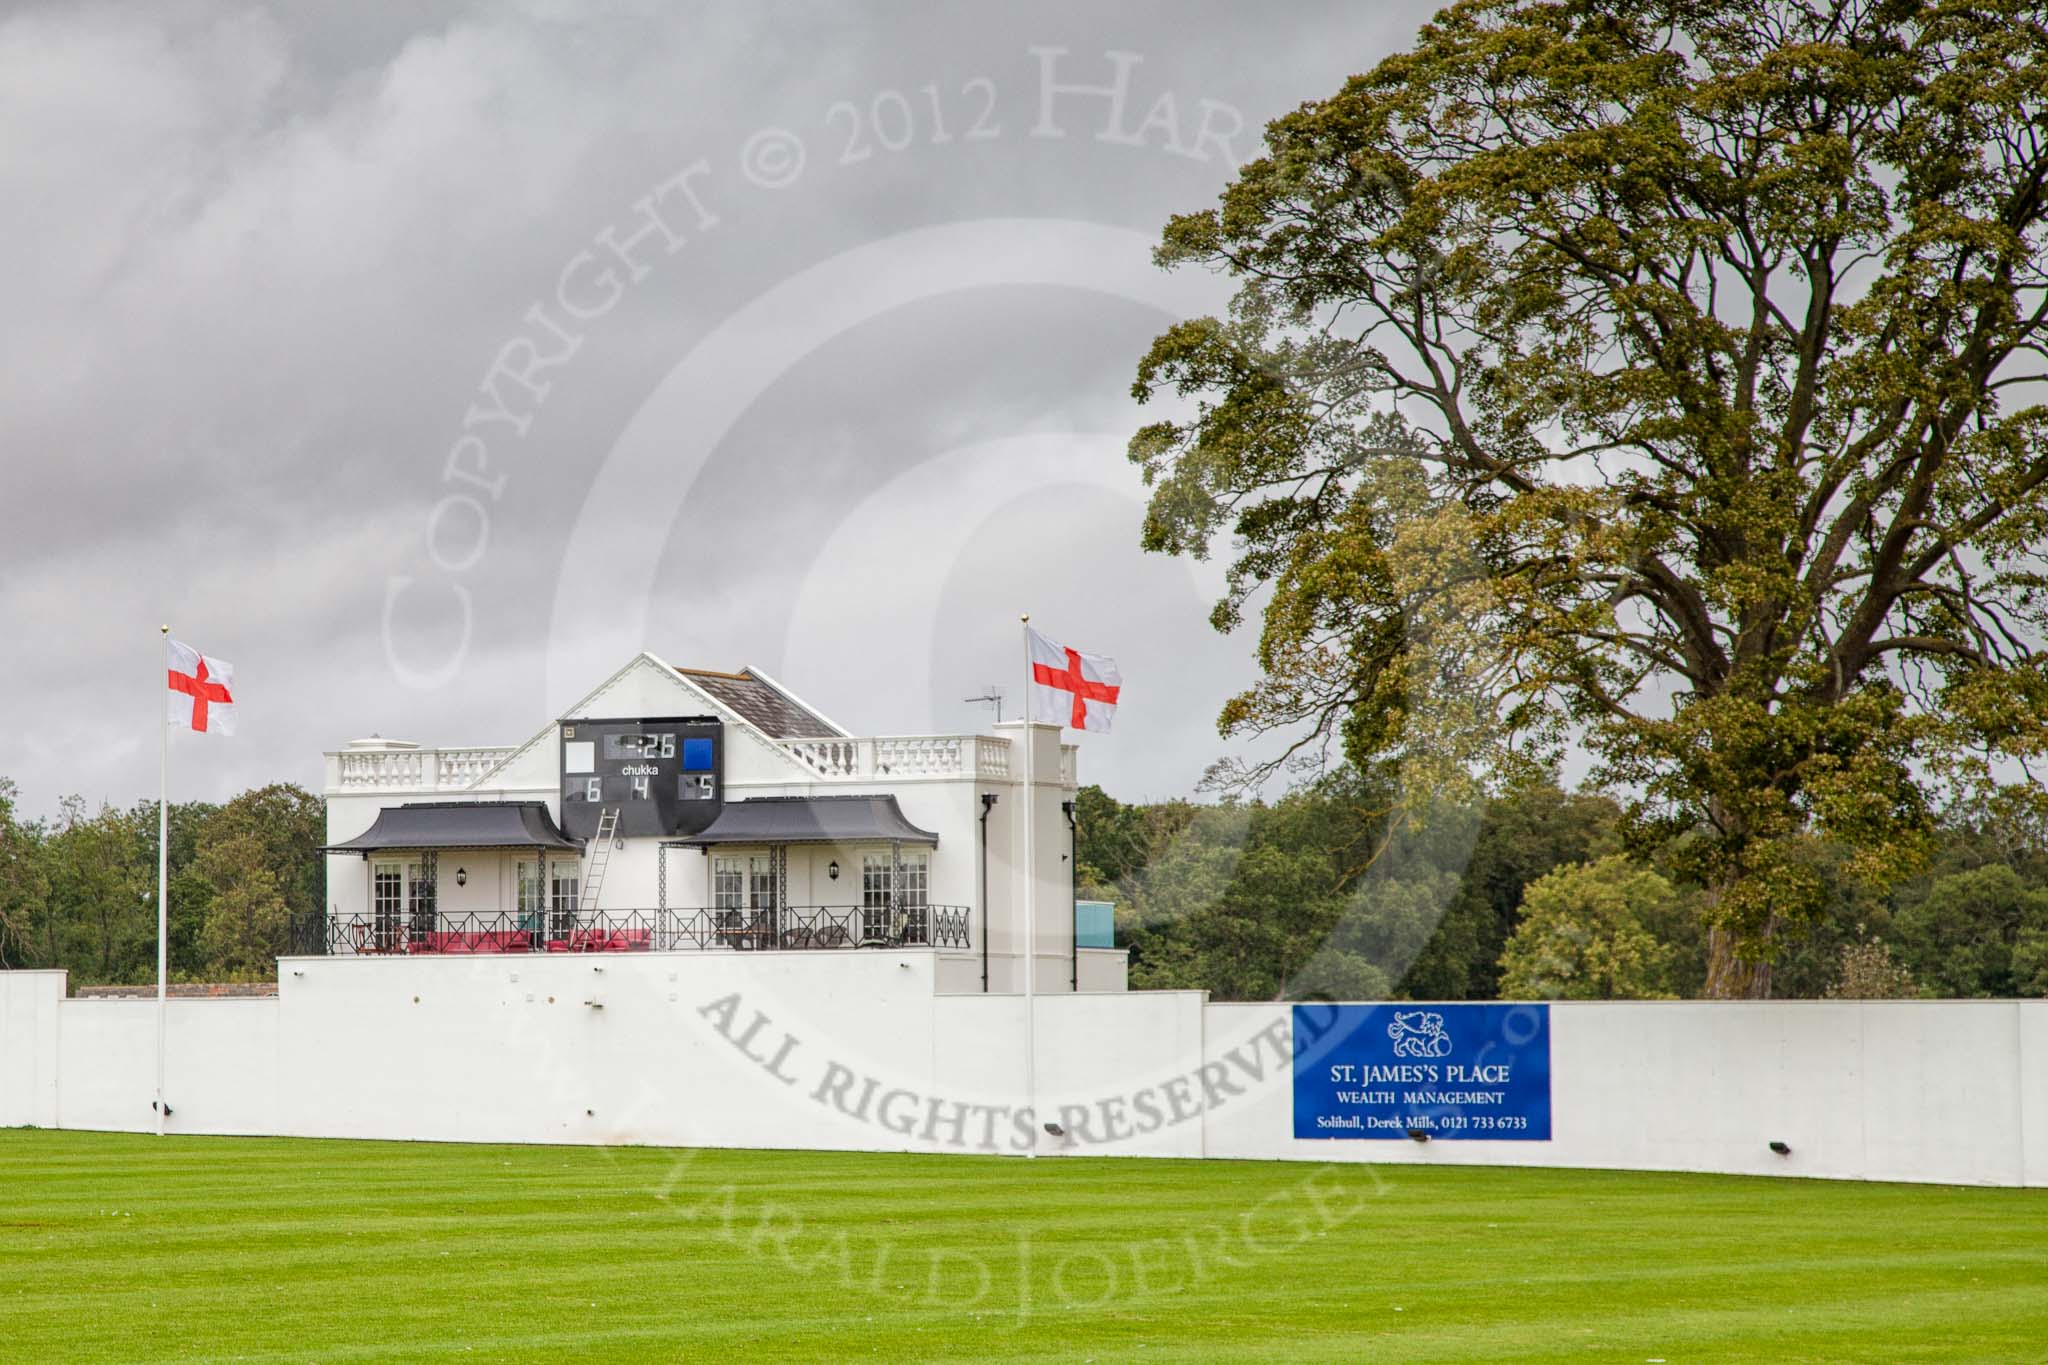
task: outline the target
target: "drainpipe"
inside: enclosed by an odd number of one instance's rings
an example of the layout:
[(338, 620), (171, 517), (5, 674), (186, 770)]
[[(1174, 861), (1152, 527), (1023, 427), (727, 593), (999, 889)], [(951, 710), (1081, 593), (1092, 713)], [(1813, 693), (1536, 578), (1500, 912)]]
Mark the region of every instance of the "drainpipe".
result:
[(1078, 994), (1078, 912), (1077, 825), (1074, 814), (1075, 801), (1062, 802), (1062, 809), (1070, 828), (1070, 849), (1068, 858), (1070, 874), (1070, 991)]
[(989, 992), (989, 948), (988, 859), (987, 847), (989, 814), (999, 799), (995, 793), (985, 793), (981, 795), (982, 812), (979, 818), (980, 830), (980, 865), (982, 928), (982, 985), (984, 994)]

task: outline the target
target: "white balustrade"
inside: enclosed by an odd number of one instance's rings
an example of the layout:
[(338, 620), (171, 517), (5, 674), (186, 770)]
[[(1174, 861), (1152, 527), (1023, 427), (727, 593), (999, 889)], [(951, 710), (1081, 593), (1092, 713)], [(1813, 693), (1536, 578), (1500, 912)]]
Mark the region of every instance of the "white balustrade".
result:
[[(856, 781), (883, 778), (974, 778), (1006, 780), (1015, 776), (1009, 738), (969, 735), (800, 738), (778, 741), (777, 746), (819, 779)], [(515, 750), (509, 747), (344, 750), (329, 754), (331, 789), (346, 791), (451, 791), (472, 788)], [(1074, 784), (1075, 748), (1062, 745), (1060, 773), (1064, 784)]]
[(932, 736), (928, 737), (890, 737), (875, 739), (875, 767), (880, 774), (895, 776), (930, 775), (958, 775), (963, 773), (963, 747), (973, 736)]
[(343, 750), (335, 753), (334, 785), (342, 790), (370, 791), (391, 790), (426, 791), (466, 789), (473, 786), (515, 749), (508, 746), (448, 749)]
[(855, 780), (916, 777), (957, 778), (1007, 778), (1011, 772), (1008, 739), (982, 735), (947, 735), (939, 736), (889, 736), (870, 738), (807, 738), (778, 741), (779, 747), (821, 778)]
[(436, 763), (438, 787), (469, 787), (479, 781), (514, 750), (508, 748), (493, 748), (446, 749), (431, 751)]
[(837, 738), (807, 739), (781, 741), (781, 747), (819, 775), (826, 777), (853, 777), (862, 775), (862, 741)]

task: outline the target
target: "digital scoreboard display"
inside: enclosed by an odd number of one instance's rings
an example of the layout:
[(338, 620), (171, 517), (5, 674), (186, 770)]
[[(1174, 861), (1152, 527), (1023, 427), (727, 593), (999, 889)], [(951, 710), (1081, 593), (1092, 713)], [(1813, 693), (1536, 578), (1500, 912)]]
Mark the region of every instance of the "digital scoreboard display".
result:
[(699, 832), (713, 821), (723, 805), (723, 766), (722, 721), (707, 716), (622, 720), (567, 720), (561, 724), (561, 827), (570, 837), (587, 839), (595, 835), (603, 809), (614, 806), (619, 812), (617, 834), (621, 837), (668, 837)]

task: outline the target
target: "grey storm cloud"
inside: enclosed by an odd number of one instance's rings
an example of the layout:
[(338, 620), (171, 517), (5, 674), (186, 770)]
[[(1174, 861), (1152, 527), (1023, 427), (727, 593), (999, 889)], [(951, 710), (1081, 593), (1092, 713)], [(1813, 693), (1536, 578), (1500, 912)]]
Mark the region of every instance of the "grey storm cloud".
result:
[[(243, 717), (235, 740), (174, 736), (175, 794), (215, 800), (262, 780), (317, 782), (319, 751), (372, 731), (441, 743), (513, 742), (547, 719), (550, 675), (598, 682), (626, 637), (680, 663), (762, 666), (845, 723), (876, 732), (975, 729), (988, 713), (961, 700), (1018, 672), (1016, 612), (1080, 646), (1119, 656), (1130, 692), (1115, 735), (1087, 740), (1084, 774), (1131, 798), (1183, 793), (1226, 748), (1212, 725), (1221, 700), (1252, 677), (1249, 638), (1216, 638), (1206, 624), (1214, 572), (1138, 551), (1139, 491), (1120, 446), (1143, 417), (1127, 394), (1136, 357), (1176, 310), (1220, 303), (1213, 281), (1164, 296), (1143, 248), (1170, 214), (1211, 203), (1267, 118), (1333, 89), (1408, 37), (1422, 7), (1185, 5), (683, 7), (538, 1), (514, 7), (53, 5), (0, 16), (0, 253), (8, 262), (0, 343), (0, 769), (38, 812), (67, 792), (127, 804), (155, 788), (158, 623), (236, 665)], [(1122, 234), (1109, 261), (1047, 261), (1027, 279), (934, 291), (918, 256), (879, 281), (836, 268), (914, 232), (930, 234), (935, 279), (997, 219), (1088, 225)], [(668, 378), (711, 346), (775, 361), (728, 420), (664, 409), (675, 460), (595, 505), (607, 469)], [(810, 277), (871, 294), (840, 331), (819, 337), (787, 284)], [(645, 584), (606, 578), (610, 555), (653, 566)]]

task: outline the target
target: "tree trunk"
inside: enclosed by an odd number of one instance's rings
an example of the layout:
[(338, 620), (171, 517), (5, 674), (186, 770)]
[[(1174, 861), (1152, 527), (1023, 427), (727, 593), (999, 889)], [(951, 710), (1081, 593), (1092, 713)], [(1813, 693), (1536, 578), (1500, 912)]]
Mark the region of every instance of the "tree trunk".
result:
[[(1769, 997), (1771, 979), (1770, 952), (1776, 924), (1774, 915), (1764, 926), (1757, 955), (1752, 959), (1738, 956), (1739, 937), (1724, 924), (1715, 923), (1715, 913), (1727, 890), (1726, 882), (1717, 882), (1709, 886), (1702, 909), (1708, 918), (1707, 967), (1702, 997), (1721, 1000), (1762, 999)], [(1747, 835), (1747, 823), (1739, 813), (1729, 810), (1717, 796), (1709, 799), (1709, 817), (1724, 839), (1739, 847)]]
[[(1770, 997), (1771, 965), (1766, 957), (1751, 961), (1737, 957), (1735, 937), (1723, 927), (1709, 929), (1707, 974), (1703, 994), (1708, 999), (1764, 999)], [(1766, 944), (1770, 936), (1766, 929)]]

